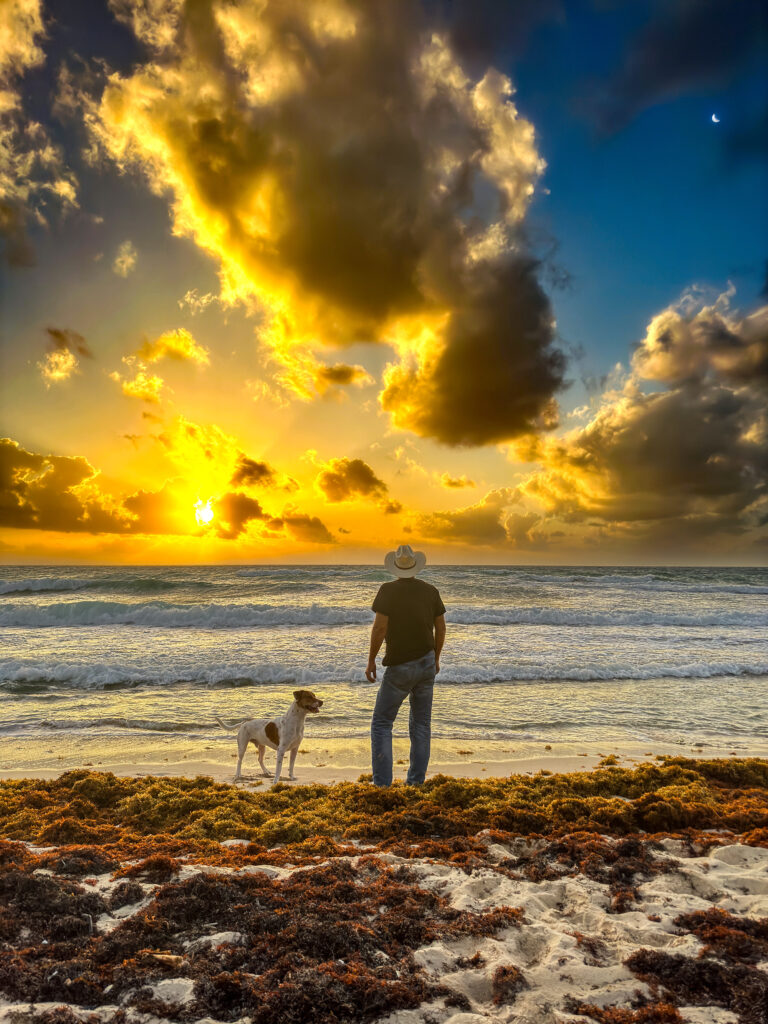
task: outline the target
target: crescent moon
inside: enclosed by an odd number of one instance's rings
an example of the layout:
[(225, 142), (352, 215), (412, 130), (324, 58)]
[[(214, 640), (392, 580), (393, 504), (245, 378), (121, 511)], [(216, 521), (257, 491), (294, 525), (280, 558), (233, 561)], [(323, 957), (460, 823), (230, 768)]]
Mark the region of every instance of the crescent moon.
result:
[(716, 114), (712, 114), (711, 119), (713, 123), (720, 123), (720, 118), (718, 118)]

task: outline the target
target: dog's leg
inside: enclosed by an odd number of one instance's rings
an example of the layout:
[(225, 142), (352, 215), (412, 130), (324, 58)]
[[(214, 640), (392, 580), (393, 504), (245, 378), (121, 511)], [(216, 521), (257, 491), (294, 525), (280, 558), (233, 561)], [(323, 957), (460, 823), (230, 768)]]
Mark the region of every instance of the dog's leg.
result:
[(268, 777), (272, 774), (267, 770), (264, 761), (264, 756), (266, 748), (264, 744), (258, 744), (258, 754), (259, 762), (263, 776)]
[(247, 733), (243, 728), (237, 735), (238, 751), (238, 758), (235, 776), (233, 781), (239, 781), (241, 777), (241, 768), (245, 752), (249, 741)]
[(285, 749), (281, 746), (279, 746), (277, 750), (277, 758), (275, 774), (272, 785), (279, 783), (285, 751)]
[(289, 776), (288, 776), (290, 780), (294, 780), (297, 778), (294, 774), (294, 767), (298, 751), (298, 744), (292, 748), (290, 752), (289, 767)]

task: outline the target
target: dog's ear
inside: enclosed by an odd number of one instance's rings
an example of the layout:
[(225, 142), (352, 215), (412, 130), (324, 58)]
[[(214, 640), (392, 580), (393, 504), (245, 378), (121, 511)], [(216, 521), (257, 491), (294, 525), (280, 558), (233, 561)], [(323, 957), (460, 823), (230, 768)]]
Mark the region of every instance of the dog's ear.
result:
[(303, 690), (297, 690), (293, 692), (294, 699), (298, 702), (301, 698), (304, 692)]

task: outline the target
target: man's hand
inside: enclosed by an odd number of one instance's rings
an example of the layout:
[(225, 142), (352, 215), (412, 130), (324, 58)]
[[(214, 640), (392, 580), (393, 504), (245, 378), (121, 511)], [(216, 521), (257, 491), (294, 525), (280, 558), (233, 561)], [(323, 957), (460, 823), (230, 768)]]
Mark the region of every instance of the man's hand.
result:
[(435, 674), (438, 674), (440, 671), (440, 667), (439, 658), (435, 658)]
[(365, 673), (366, 677), (369, 682), (376, 682), (377, 675), (376, 664), (376, 657), (386, 637), (388, 626), (388, 616), (380, 612), (376, 612), (371, 632), (371, 637), (368, 661)]

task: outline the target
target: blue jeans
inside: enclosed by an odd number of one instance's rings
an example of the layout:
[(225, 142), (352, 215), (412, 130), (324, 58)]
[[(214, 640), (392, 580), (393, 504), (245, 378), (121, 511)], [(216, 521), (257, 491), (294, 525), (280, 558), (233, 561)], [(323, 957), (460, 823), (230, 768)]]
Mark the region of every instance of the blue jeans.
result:
[(392, 742), (392, 726), (403, 702), (408, 696), (410, 704), (409, 728), (410, 742), (410, 764), (406, 780), (407, 784), (420, 784), (424, 782), (430, 754), (431, 726), (431, 715), (435, 674), (435, 652), (431, 651), (426, 655), (414, 661), (386, 668), (377, 696), (371, 724), (371, 736), (373, 781), (376, 786), (387, 786), (392, 783), (393, 767)]

